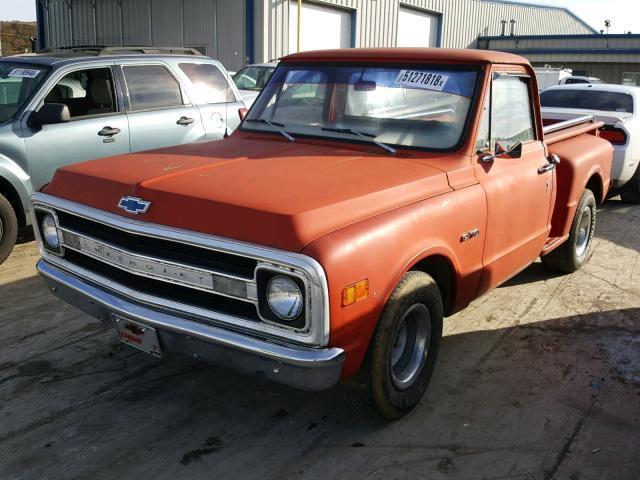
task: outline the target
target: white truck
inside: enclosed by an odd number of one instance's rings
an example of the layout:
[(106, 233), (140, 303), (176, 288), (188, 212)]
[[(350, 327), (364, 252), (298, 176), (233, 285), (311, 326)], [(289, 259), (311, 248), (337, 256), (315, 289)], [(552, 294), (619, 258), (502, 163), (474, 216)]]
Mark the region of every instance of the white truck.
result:
[(613, 182), (612, 194), (619, 193), (624, 201), (630, 203), (640, 203), (640, 124), (640, 87), (608, 84), (567, 84), (551, 87), (540, 94), (542, 118), (546, 125), (587, 115), (592, 115), (606, 124), (600, 131), (600, 136), (610, 141), (614, 148), (614, 157), (611, 175)]
[(605, 82), (596, 77), (573, 75), (573, 71), (571, 69), (559, 68), (555, 68), (548, 66), (543, 67), (538, 67), (534, 68), (538, 84), (539, 91), (543, 91), (553, 86), (575, 84), (601, 84)]

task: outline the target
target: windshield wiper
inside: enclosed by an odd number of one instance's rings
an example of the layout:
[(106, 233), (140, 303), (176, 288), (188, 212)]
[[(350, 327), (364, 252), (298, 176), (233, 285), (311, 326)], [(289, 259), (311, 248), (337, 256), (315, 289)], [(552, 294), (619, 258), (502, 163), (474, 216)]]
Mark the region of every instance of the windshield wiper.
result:
[(266, 124), (287, 138), (289, 142), (295, 142), (295, 138), (282, 129), (286, 126), (283, 123), (273, 122), (269, 120), (261, 118), (257, 119), (247, 119), (244, 121), (248, 122), (261, 123)]
[(356, 135), (368, 140), (392, 154), (396, 154), (397, 150), (390, 146), (386, 144), (376, 140), (376, 135), (370, 133), (357, 131), (350, 128), (340, 128), (324, 127), (320, 130)]

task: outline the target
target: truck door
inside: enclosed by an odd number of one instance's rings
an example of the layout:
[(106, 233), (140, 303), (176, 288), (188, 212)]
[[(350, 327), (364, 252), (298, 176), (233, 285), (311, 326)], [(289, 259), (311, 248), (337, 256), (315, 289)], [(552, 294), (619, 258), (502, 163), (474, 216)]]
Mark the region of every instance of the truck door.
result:
[[(532, 105), (531, 79), (523, 74), (503, 73), (493, 73), (490, 99), (486, 102), (481, 130), (479, 135), (474, 169), (478, 180), (485, 190), (487, 202), (487, 219), (485, 249), (483, 255), (484, 270), (481, 285), (481, 294), (502, 283), (516, 274), (536, 259), (542, 250), (550, 230), (550, 212), (553, 194), (553, 171), (549, 170), (542, 139), (538, 137)], [(521, 142), (521, 152), (496, 156), (497, 149), (507, 150)]]
[(37, 190), (50, 181), (56, 169), (62, 166), (93, 159), (129, 153), (129, 133), (128, 122), (114, 79), (112, 67), (106, 65), (81, 68), (62, 74), (49, 88), (45, 89), (35, 110), (39, 110), (46, 103), (57, 103), (67, 105), (70, 115), (70, 122), (46, 125), (35, 128), (26, 118), (23, 127), (33, 189)]
[(178, 81), (165, 65), (159, 63), (142, 64), (122, 62), (122, 71), (129, 103), (127, 113), (129, 121), (131, 151), (133, 152), (190, 143), (205, 139), (205, 132), (200, 113), (197, 107), (193, 105)]

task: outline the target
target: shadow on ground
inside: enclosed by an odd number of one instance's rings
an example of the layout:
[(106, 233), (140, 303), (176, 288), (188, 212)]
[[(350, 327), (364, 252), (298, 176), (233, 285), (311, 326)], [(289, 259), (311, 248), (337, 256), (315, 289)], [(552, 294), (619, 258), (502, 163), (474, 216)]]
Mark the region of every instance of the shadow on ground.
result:
[[(1, 350), (5, 353), (0, 361), (0, 469), (7, 478), (241, 478), (245, 479), (316, 478), (456, 478), (571, 479), (596, 478), (635, 479), (640, 469), (636, 446), (640, 444), (640, 308), (598, 312), (524, 324), (517, 327), (469, 332), (444, 338), (437, 370), (427, 396), (412, 414), (394, 424), (356, 416), (344, 406), (336, 392), (304, 393), (179, 357), (158, 361), (118, 343), (110, 330), (48, 296), (37, 280), (30, 279), (1, 287), (12, 306), (0, 313)], [(24, 304), (36, 302), (37, 312)]]

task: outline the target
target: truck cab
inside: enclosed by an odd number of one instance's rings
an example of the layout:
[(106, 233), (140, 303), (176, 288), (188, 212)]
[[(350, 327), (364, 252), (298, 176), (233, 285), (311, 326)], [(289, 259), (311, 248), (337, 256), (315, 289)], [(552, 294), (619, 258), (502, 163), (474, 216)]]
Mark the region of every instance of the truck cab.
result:
[(285, 56), (237, 131), (222, 142), (188, 145), (78, 164), (58, 170), (51, 183), (31, 199), (42, 258), (37, 267), (55, 294), (114, 327), (123, 341), (154, 355), (187, 354), (303, 389), (322, 390), (338, 385), (346, 401), (359, 410), (393, 420), (411, 411), (426, 391), (436, 363), (444, 319), (501, 284), (541, 257), (547, 267), (573, 273), (588, 261), (596, 220), (596, 206), (603, 202), (610, 185), (612, 146), (597, 135), (602, 124), (587, 116), (543, 128), (534, 71), (526, 59), (513, 55), (487, 51), (405, 48), (330, 50)]

